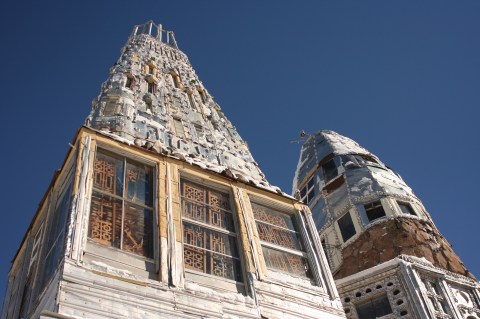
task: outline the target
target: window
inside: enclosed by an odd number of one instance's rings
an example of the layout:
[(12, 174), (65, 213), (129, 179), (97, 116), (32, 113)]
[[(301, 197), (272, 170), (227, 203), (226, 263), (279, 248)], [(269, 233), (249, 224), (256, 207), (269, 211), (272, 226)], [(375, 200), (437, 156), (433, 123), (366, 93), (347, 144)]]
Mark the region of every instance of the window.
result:
[(448, 306), (444, 296), (440, 288), (439, 283), (435, 279), (429, 278), (421, 278), (424, 284), (426, 289), (426, 295), (429, 303), (433, 309), (435, 314), (450, 314), (450, 310)]
[(333, 158), (326, 163), (322, 165), (322, 169), (324, 174), (325, 183), (326, 183), (334, 178), (338, 175), (338, 170), (335, 162)]
[(382, 296), (382, 297), (374, 299), (356, 306), (356, 309), (359, 319), (373, 319), (381, 317), (392, 313), (392, 309), (387, 296)]
[(94, 165), (94, 176), (88, 237), (97, 243), (149, 258), (153, 258), (153, 171), (151, 167), (106, 153), (98, 150)]
[(311, 202), (311, 201), (315, 196), (315, 182), (314, 184), (315, 179), (314, 176), (312, 176), (305, 186), (301, 189), (300, 194), (300, 200), (306, 203), (307, 204)]
[(340, 218), (337, 223), (341, 233), (344, 242), (348, 241), (348, 240), (356, 234), (356, 232), (351, 216), (350, 212), (348, 212)]
[(183, 243), (185, 267), (188, 269), (237, 281), (241, 281), (240, 261), (237, 247), (233, 213), (230, 207), (229, 195), (185, 180), (181, 180), (181, 201), (183, 232)]
[(185, 138), (185, 133), (182, 121), (180, 119), (176, 119), (174, 118), (173, 120), (174, 124), (174, 128), (175, 132), (178, 137)]
[(148, 82), (148, 90), (147, 88), (148, 93), (155, 94), (156, 88), (156, 84), (153, 82)]
[(131, 75), (127, 75), (126, 77), (125, 87), (131, 89), (133, 88), (135, 81), (133, 76)]
[(28, 275), (30, 275), (30, 274), (35, 267), (37, 259), (38, 259), (38, 255), (40, 248), (40, 244), (42, 239), (43, 231), (43, 224), (42, 224), (35, 235), (34, 239), (33, 240), (32, 250), (28, 271)]
[(205, 90), (202, 89), (198, 89), (198, 91), (200, 95), (202, 103), (205, 104), (207, 102), (207, 98)]
[(106, 100), (105, 105), (103, 111), (103, 116), (112, 116), (116, 114), (117, 112), (118, 99), (111, 99), (107, 101)]
[(171, 73), (170, 73), (172, 77), (175, 89), (176, 88), (181, 88), (182, 85), (181, 84), (180, 76), (177, 73), (173, 72)]
[(202, 138), (204, 137), (204, 134), (202, 126), (198, 125), (199, 124), (194, 124), (195, 132), (197, 136), (197, 138), (201, 139)]
[(67, 223), (71, 202), (72, 181), (71, 179), (62, 193), (58, 196), (53, 213), (49, 218), (49, 229), (45, 241), (47, 253), (45, 254), (42, 283), (41, 288), (42, 286), (42, 290), (52, 277), (55, 272), (60, 261), (63, 258), (65, 247), (64, 243), (66, 234)]
[(369, 222), (371, 222), (375, 220), (386, 216), (385, 212), (382, 205), (380, 201), (377, 201), (364, 205), (365, 211)]
[(403, 214), (412, 215), (416, 215), (412, 207), (409, 203), (401, 202), (397, 202)]
[(312, 278), (312, 274), (308, 262), (304, 247), (302, 243), (300, 235), (296, 228), (295, 222), (291, 215), (277, 211), (265, 206), (251, 202), (258, 233), (261, 241), (263, 253), (267, 267), (276, 270), (296, 276)]
[(196, 110), (196, 104), (193, 96), (192, 93), (187, 93), (188, 99), (190, 104), (190, 108), (193, 110)]

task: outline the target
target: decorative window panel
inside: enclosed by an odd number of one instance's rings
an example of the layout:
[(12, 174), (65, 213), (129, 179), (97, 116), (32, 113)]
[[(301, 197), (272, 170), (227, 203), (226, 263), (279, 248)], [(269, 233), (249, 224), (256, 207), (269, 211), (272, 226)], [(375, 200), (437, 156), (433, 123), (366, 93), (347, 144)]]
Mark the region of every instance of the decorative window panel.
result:
[(291, 215), (277, 211), (268, 207), (251, 202), (252, 207), (256, 223), (258, 234), (261, 240), (263, 253), (267, 267), (273, 269), (291, 274), (297, 276), (312, 278), (312, 276), (302, 241), (300, 235), (296, 229), (295, 223)]
[(185, 133), (182, 121), (179, 119), (173, 119), (174, 124), (174, 128), (176, 135), (177, 135), (182, 138), (185, 138)]
[(451, 314), (451, 311), (448, 304), (443, 292), (440, 286), (440, 282), (434, 278), (426, 277), (422, 277), (422, 281), (426, 289), (425, 294), (431, 309), (434, 312), (435, 318), (450, 318)]
[(185, 268), (237, 281), (241, 281), (240, 261), (237, 247), (235, 230), (229, 197), (228, 195), (206, 187), (187, 181), (181, 182), (183, 233), (184, 253)]
[(117, 157), (98, 151), (94, 166), (94, 178), (88, 236), (95, 242), (149, 258), (153, 258), (153, 171), (151, 167), (122, 158)]

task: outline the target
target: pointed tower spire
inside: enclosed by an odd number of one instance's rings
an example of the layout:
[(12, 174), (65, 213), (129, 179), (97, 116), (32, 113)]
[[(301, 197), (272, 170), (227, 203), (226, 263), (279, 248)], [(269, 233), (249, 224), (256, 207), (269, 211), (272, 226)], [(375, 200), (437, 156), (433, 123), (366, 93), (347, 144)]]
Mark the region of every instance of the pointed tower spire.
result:
[(135, 26), (126, 44), (121, 51), (121, 56), (111, 69), (109, 77), (102, 87), (100, 94), (93, 102), (93, 108), (87, 120), (86, 125), (107, 135), (152, 151), (177, 158), (210, 170), (226, 174), (230, 177), (262, 187), (270, 187), (250, 152), (247, 145), (197, 76), (186, 55), (179, 50), (173, 32), (164, 30), (160, 24), (149, 21), (145, 24)]

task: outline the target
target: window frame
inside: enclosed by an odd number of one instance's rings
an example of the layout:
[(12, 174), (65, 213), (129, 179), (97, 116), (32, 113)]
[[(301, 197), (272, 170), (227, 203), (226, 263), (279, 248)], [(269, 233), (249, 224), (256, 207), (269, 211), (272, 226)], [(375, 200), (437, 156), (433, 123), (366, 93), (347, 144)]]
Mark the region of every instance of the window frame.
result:
[[(357, 304), (355, 304), (355, 310), (359, 319), (371, 319), (369, 318), (361, 317), (358, 309), (360, 306), (364, 306), (369, 305), (375, 313), (375, 318), (382, 318), (386, 316), (390, 315), (394, 313), (393, 308), (391, 304), (387, 294), (382, 294), (361, 302)], [(382, 314), (379, 315), (381, 316), (377, 316), (377, 311), (381, 310), (379, 309), (381, 308), (377, 309), (375, 308), (376, 302), (382, 301), (386, 301), (390, 309), (390, 312)]]
[[(365, 211), (366, 217), (369, 223), (369, 224), (375, 222), (379, 220), (387, 217), (387, 214), (384, 207), (382, 202), (381, 199), (379, 199), (374, 201), (373, 201), (363, 204), (363, 207)], [(371, 219), (369, 216), (369, 211), (375, 211), (380, 207), (381, 207), (384, 215), (382, 216)], [(368, 204), (369, 205), (373, 206), (372, 207), (367, 209)], [(378, 205), (374, 205), (377, 204), (378, 202)]]
[[(122, 196), (97, 189), (94, 186), (94, 176), (92, 175), (92, 184), (90, 192), (92, 198), (95, 191), (102, 196), (108, 196), (115, 200), (120, 200), (122, 203), (121, 235), (120, 244), (120, 248), (114, 247), (113, 244), (111, 246), (105, 245), (97, 241), (90, 237), (90, 222), (92, 210), (92, 200), (90, 200), (90, 207), (87, 220), (88, 226), (86, 236), (87, 242), (103, 249), (112, 250), (127, 256), (127, 258), (134, 258), (137, 260), (142, 260), (157, 265), (159, 261), (158, 244), (158, 218), (157, 214), (158, 210), (157, 204), (158, 200), (158, 192), (157, 177), (158, 171), (156, 163), (137, 155), (116, 149), (114, 149), (107, 145), (100, 144), (95, 148), (93, 162), (93, 166), (99, 153), (113, 158), (118, 160), (122, 160), (123, 168), (123, 175)], [(123, 241), (124, 220), (125, 210), (125, 203), (145, 209), (151, 209), (151, 234), (152, 238), (151, 240), (152, 246), (151, 257), (138, 254), (122, 249)], [(152, 203), (150, 207), (134, 201), (130, 201), (126, 199), (125, 188), (126, 163), (143, 165), (150, 167), (151, 179), (151, 191), (152, 195), (151, 199)], [(139, 266), (127, 262), (131, 266), (137, 267)], [(95, 175), (94, 166), (91, 173)]]
[[(254, 226), (261, 248), (265, 247), (272, 250), (279, 251), (283, 253), (291, 254), (305, 259), (308, 267), (308, 271), (305, 271), (305, 275), (300, 275), (268, 266), (265, 254), (263, 254), (265, 265), (269, 271), (280, 272), (301, 280), (309, 281), (312, 284), (320, 286), (321, 285), (317, 277), (318, 276), (316, 267), (312, 255), (311, 247), (306, 244), (308, 239), (307, 235), (305, 233), (306, 230), (299, 225), (303, 224), (299, 220), (298, 212), (290, 208), (288, 208), (280, 204), (255, 196), (249, 196), (249, 203), (252, 210)], [(257, 224), (257, 218), (255, 218), (254, 207), (255, 204), (272, 210), (278, 213), (289, 216), (293, 223), (294, 231), (288, 230), (291, 232), (296, 232), (298, 240), (303, 250), (299, 250), (290, 248), (266, 241), (261, 239), (260, 236)], [(260, 221), (261, 223), (273, 226), (277, 228), (281, 228), (276, 225)]]
[[(341, 237), (344, 243), (348, 242), (351, 239), (356, 236), (358, 232), (356, 226), (355, 228), (355, 223), (353, 218), (352, 216), (352, 212), (348, 211), (347, 212), (337, 219), (336, 223)], [(347, 238), (348, 239), (345, 239), (344, 234), (340, 225), (340, 220), (341, 220), (347, 216), (347, 214), (350, 218), (351, 224), (353, 227), (354, 233)]]
[[(305, 184), (301, 189), (299, 194), (300, 200), (308, 205), (315, 197), (317, 195), (315, 191), (315, 174), (309, 178)], [(302, 191), (305, 191), (305, 193), (302, 197)]]
[[(178, 193), (180, 197), (180, 210), (182, 245), (182, 256), (184, 257), (185, 250), (184, 248), (185, 244), (196, 249), (200, 249), (212, 254), (217, 254), (237, 260), (238, 266), (237, 273), (233, 272), (240, 278), (236, 279), (232, 279), (217, 275), (213, 273), (204, 272), (190, 268), (185, 267), (186, 263), (184, 261), (185, 273), (186, 277), (196, 281), (201, 281), (208, 285), (219, 285), (223, 288), (244, 291), (246, 276), (243, 257), (243, 248), (239, 230), (238, 219), (239, 218), (237, 208), (235, 204), (233, 192), (230, 187), (220, 184), (208, 182), (181, 172), (178, 185)], [(224, 211), (228, 211), (231, 214), (232, 230), (224, 229), (190, 218), (184, 216), (183, 203), (184, 199), (183, 190), (183, 186), (185, 182), (201, 187), (208, 192), (209, 191), (217, 192), (228, 197), (228, 203), (231, 211), (220, 209)], [(185, 243), (184, 232), (184, 221), (191, 225), (200, 227), (207, 230), (232, 237), (235, 241), (235, 247), (231, 248), (237, 251), (237, 257), (230, 255), (220, 253), (213, 250)], [(204, 203), (206, 208), (209, 203)]]
[[(418, 218), (418, 215), (410, 202), (396, 200), (396, 202), (399, 208), (402, 215), (411, 216), (417, 216)], [(406, 208), (408, 212), (405, 212), (403, 208), (402, 210), (402, 206)]]

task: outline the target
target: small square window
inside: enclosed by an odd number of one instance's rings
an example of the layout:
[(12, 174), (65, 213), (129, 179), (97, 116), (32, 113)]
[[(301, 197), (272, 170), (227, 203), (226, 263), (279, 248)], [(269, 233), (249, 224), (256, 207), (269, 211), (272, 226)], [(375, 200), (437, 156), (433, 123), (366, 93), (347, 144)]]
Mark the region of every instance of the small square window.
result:
[(368, 220), (371, 222), (375, 220), (386, 216), (386, 214), (380, 201), (376, 201), (365, 205), (364, 206)]
[(348, 240), (356, 234), (356, 232), (350, 212), (347, 212), (346, 214), (339, 219), (337, 223), (341, 233), (344, 242), (348, 241)]
[(409, 203), (401, 202), (397, 202), (403, 214), (412, 215), (416, 216), (416, 215), (412, 207)]

